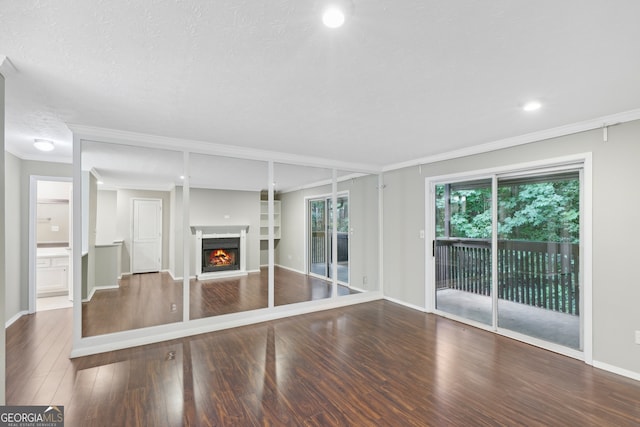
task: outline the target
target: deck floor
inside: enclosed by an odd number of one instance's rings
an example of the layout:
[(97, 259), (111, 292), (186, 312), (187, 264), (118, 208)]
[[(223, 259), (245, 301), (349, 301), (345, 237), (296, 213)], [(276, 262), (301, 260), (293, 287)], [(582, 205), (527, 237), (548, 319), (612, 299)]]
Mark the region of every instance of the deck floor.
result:
[[(581, 350), (580, 333), (581, 328), (580, 317), (504, 300), (500, 299), (498, 303), (498, 326), (503, 328), (577, 350)], [(491, 297), (450, 289), (443, 289), (437, 291), (437, 309), (445, 312), (488, 325), (492, 323)]]

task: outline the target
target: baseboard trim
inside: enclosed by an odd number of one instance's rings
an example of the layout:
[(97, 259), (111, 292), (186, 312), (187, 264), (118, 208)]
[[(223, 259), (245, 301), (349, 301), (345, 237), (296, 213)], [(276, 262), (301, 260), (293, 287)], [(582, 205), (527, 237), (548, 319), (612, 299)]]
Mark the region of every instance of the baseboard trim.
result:
[[(600, 369), (619, 375), (638, 381), (640, 381), (640, 373), (621, 368), (616, 366), (593, 360), (592, 367)], [(385, 296), (384, 299), (388, 301), (393, 302), (406, 307), (426, 313), (426, 309), (391, 297)], [(553, 350), (549, 350), (566, 356), (575, 358), (579, 360), (584, 360), (571, 355), (566, 354)], [(499, 333), (501, 335), (523, 342), (521, 339), (512, 337), (512, 336)], [(547, 348), (532, 344), (533, 345), (542, 348)], [(437, 312), (436, 315), (440, 315)], [(484, 327), (479, 329), (485, 329)]]
[(177, 278), (175, 277), (173, 273), (170, 269), (165, 269), (160, 271), (162, 272), (160, 273), (168, 273), (173, 281), (181, 280), (182, 278), (183, 277)]
[(597, 361), (593, 360), (593, 367), (600, 369), (619, 375), (638, 381), (640, 381), (640, 373), (621, 368), (616, 366)]
[(391, 302), (422, 312), (427, 312), (427, 310), (423, 307), (408, 303), (398, 299), (386, 296), (385, 295), (384, 299)]
[(94, 296), (95, 292), (101, 290), (117, 289), (120, 287), (117, 285), (110, 285), (108, 286), (102, 286), (94, 287), (87, 298), (82, 300), (82, 302), (87, 302), (91, 301), (92, 297)]
[(29, 312), (27, 311), (21, 311), (19, 312), (8, 320), (6, 321), (5, 325), (5, 329), (12, 325), (14, 323), (20, 318), (25, 315), (29, 314)]
[(304, 275), (308, 274), (304, 271), (302, 271), (289, 267), (278, 264), (273, 265), (276, 267), (277, 267), (290, 271)]

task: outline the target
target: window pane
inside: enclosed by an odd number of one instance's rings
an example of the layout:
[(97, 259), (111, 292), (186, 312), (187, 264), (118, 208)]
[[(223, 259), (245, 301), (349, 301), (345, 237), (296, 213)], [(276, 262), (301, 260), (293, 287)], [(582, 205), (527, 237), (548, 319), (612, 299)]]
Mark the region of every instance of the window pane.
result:
[(579, 285), (579, 233), (580, 229), (579, 172), (575, 172), (498, 181), (498, 326), (580, 350)]

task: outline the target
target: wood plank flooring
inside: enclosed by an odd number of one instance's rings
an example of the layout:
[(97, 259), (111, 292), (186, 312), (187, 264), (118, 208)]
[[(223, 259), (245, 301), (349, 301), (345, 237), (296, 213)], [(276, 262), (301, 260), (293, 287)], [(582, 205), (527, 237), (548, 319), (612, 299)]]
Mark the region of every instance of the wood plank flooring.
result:
[(7, 330), (7, 404), (64, 404), (67, 426), (239, 426), (280, 425), (305, 426), (516, 426), (640, 426), (640, 382), (595, 369), (584, 363), (446, 319), (412, 310), (384, 300), (367, 303), (78, 359), (67, 360), (71, 344), (71, 309), (46, 311), (21, 318)]
[[(83, 303), (82, 318), (82, 337), (91, 336), (183, 321), (183, 288), (182, 281), (174, 281), (167, 272), (129, 275), (121, 278), (119, 288), (97, 291), (90, 302)], [(246, 276), (231, 278), (202, 281), (192, 280), (190, 284), (190, 319), (195, 319), (268, 307), (268, 269), (263, 269), (258, 273), (252, 273)], [(331, 297), (331, 282), (275, 267), (274, 297), (275, 305), (283, 305)], [(338, 294), (343, 295), (356, 292), (342, 286), (338, 286)]]

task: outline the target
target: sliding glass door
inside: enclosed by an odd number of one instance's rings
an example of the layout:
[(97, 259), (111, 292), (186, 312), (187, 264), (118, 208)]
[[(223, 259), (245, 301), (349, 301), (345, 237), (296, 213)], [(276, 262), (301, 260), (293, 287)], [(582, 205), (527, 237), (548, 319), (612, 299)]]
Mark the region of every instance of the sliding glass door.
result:
[(492, 325), (492, 281), (491, 270), (492, 250), (491, 243), (492, 231), (491, 220), (492, 192), (490, 179), (464, 182), (439, 184), (435, 186), (436, 225), (435, 223), (436, 236), (433, 245), (435, 259), (436, 309), (487, 325)]
[[(331, 198), (324, 197), (308, 200), (309, 224), (309, 273), (324, 278), (333, 278), (332, 256), (333, 244), (333, 211)], [(349, 284), (349, 200), (348, 195), (340, 195), (337, 199), (336, 211), (337, 215), (337, 278), (340, 283)]]
[(575, 350), (582, 350), (580, 307), (580, 170), (574, 169), (512, 175), (504, 175), (470, 181), (435, 183), (432, 187), (435, 207), (433, 253), (434, 260), (435, 306), (437, 311), (507, 331), (511, 331)]

